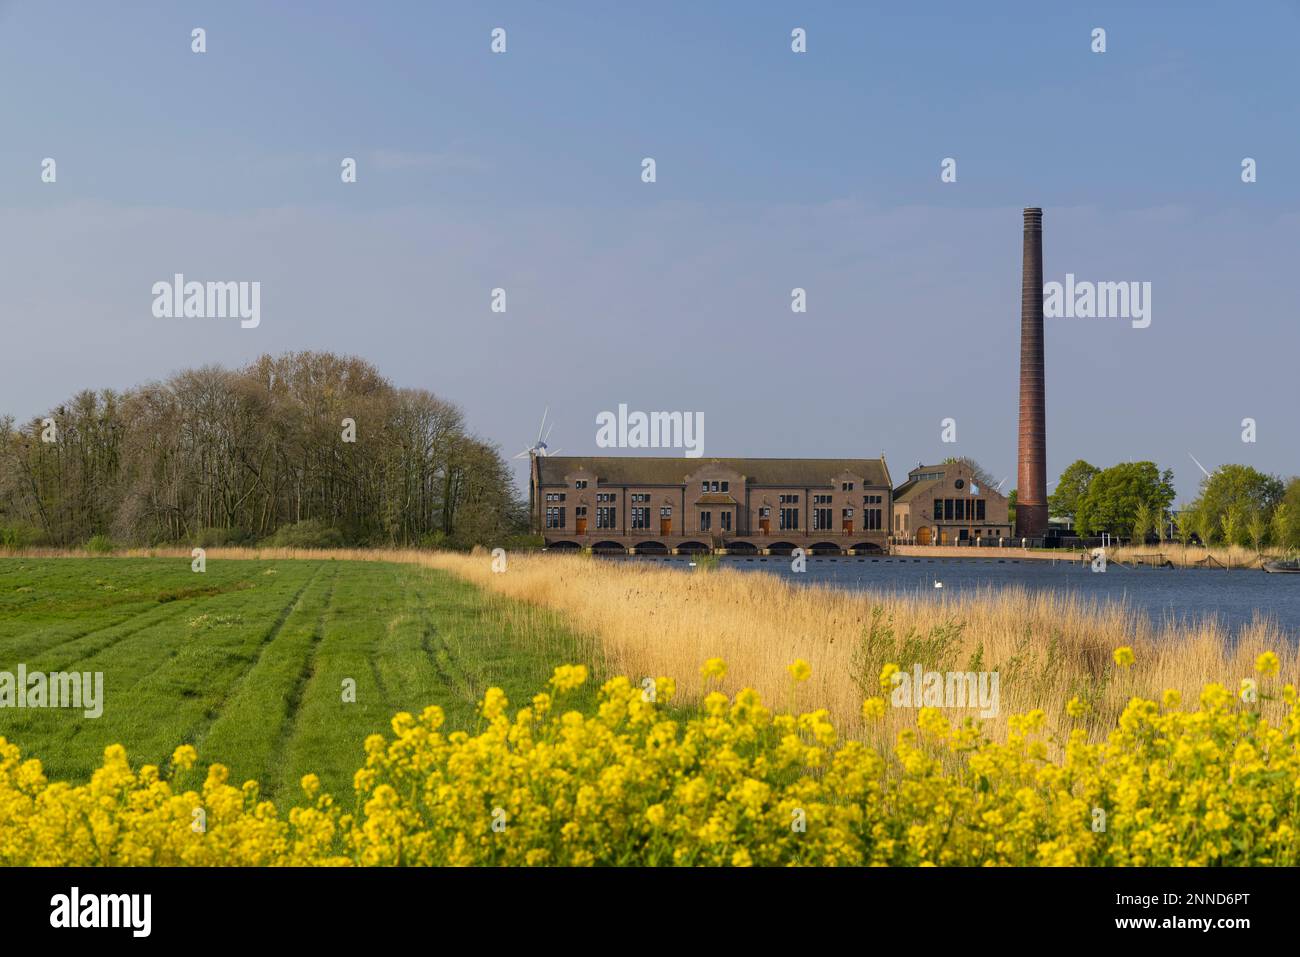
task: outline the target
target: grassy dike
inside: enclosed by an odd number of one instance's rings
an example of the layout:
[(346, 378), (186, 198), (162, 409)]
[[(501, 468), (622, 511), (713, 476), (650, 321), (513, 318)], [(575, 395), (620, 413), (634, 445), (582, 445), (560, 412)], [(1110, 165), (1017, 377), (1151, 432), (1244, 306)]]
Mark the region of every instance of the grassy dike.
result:
[[(100, 763), (105, 745), (122, 743), (134, 763), (163, 763), (178, 744), (194, 744), (202, 762), (229, 765), (233, 782), (257, 779), (271, 798), (294, 793), (303, 773), (316, 772), (328, 790), (345, 796), (363, 759), (362, 741), (373, 732), (387, 732), (392, 714), (438, 704), (446, 711), (449, 729), (476, 730), (476, 704), (493, 684), (521, 703), (545, 685), (556, 663), (582, 661), (592, 665), (593, 644), (580, 638), (553, 612), (496, 595), (445, 572), (416, 565), (322, 559), (208, 559), (205, 573), (194, 573), (187, 556), (146, 558), (0, 558), (0, 670), (104, 672), (103, 716), (91, 719), (72, 709), (0, 709), (0, 733), (42, 760), (49, 778), (82, 783)], [(344, 701), (345, 681), (355, 682), (355, 702)], [(573, 702), (587, 705), (593, 682)]]

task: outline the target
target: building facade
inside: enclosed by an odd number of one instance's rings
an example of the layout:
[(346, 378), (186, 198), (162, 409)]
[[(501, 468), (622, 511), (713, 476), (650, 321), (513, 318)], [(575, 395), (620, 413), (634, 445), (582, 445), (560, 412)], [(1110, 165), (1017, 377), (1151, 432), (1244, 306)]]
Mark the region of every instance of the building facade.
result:
[(997, 545), (1012, 538), (1008, 499), (993, 489), (980, 485), (964, 462), (929, 466), (921, 465), (909, 472), (907, 481), (893, 492), (893, 541), (900, 543), (926, 545)]
[(887, 550), (890, 532), (891, 482), (885, 459), (814, 459), (618, 457), (535, 456), (531, 461), (530, 504), (534, 528), (552, 548), (588, 548), (646, 554), (715, 551), (737, 554), (785, 554), (799, 546), (813, 553), (860, 554)]

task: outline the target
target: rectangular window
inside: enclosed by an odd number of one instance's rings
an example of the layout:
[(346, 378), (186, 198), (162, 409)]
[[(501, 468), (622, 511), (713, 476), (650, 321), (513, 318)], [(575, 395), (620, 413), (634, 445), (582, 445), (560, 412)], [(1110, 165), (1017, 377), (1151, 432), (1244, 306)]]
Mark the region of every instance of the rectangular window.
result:
[(729, 482), (724, 480), (721, 484), (721, 491), (725, 493), (729, 491)]
[(959, 498), (955, 500), (955, 520), (959, 521), (963, 521), (966, 519), (965, 510), (966, 503), (964, 499)]
[(950, 521), (954, 519), (954, 503), (952, 499), (944, 499), (944, 519)]
[(933, 506), (932, 517), (936, 520), (941, 519), (943, 515), (943, 501), (939, 499), (933, 500)]
[(631, 510), (631, 528), (635, 530), (648, 530), (650, 527), (650, 509), (647, 507), (633, 507)]
[(722, 530), (729, 531), (732, 529), (732, 512), (729, 510), (723, 510), (720, 514), (720, 526)]
[(602, 529), (615, 529), (617, 526), (617, 508), (610, 506), (600, 506), (597, 510), (597, 528)]
[[(863, 509), (864, 530), (870, 531), (882, 529), (882, 509)], [(898, 517), (896, 515), (896, 525)]]
[(585, 489), (589, 486), (587, 480), (576, 480), (574, 484), (576, 489)]
[(976, 519), (982, 522), (986, 520), (986, 501), (982, 499), (978, 499), (976, 502)]
[(819, 531), (832, 530), (832, 509), (828, 508), (816, 508), (814, 511), (814, 520), (813, 529)]
[(779, 528), (782, 530), (798, 530), (800, 525), (798, 508), (781, 508), (779, 515)]
[(672, 510), (671, 506), (665, 506), (661, 508), (660, 513), (662, 518), (669, 518), (672, 514)]
[(576, 506), (575, 509), (575, 517), (585, 519), (587, 516), (587, 506)]
[(712, 515), (711, 511), (701, 511), (699, 519), (699, 527), (700, 531), (707, 531), (711, 529), (712, 525)]

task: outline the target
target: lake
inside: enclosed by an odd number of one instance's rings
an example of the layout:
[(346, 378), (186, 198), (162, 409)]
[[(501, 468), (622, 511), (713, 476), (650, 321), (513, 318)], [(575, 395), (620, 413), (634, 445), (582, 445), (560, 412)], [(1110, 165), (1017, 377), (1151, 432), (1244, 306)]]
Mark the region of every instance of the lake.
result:
[[(1231, 629), (1250, 623), (1259, 614), (1275, 619), (1292, 641), (1300, 640), (1300, 575), (1269, 574), (1256, 570), (1179, 569), (1146, 567), (1134, 569), (1112, 564), (1101, 574), (1076, 561), (943, 559), (905, 557), (807, 557), (807, 572), (792, 573), (790, 557), (719, 557), (720, 567), (773, 574), (798, 585), (819, 584), (848, 589), (865, 589), (931, 597), (970, 590), (1016, 586), (1035, 591), (1046, 590), (1102, 601), (1123, 601), (1154, 621), (1216, 616)], [(690, 558), (641, 556), (610, 559), (617, 561), (650, 562), (689, 569)], [(943, 583), (942, 592), (934, 587), (937, 580)]]

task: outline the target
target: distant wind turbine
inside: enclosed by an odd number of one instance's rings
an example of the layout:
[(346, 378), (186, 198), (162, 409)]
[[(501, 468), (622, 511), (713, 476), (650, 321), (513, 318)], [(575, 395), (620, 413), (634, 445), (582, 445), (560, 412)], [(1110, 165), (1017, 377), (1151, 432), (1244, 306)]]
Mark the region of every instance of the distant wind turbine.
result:
[(544, 411), (535, 443), (513, 457), (519, 459), (534, 456), (546, 456), (559, 454), (560, 449), (550, 450), (546, 442), (554, 425), (553, 420), (549, 429), (546, 425), (546, 420), (549, 413), (549, 405)]
[(1196, 458), (1196, 457), (1189, 452), (1189, 456), (1192, 460), (1207, 478), (1212, 478), (1211, 474)]

